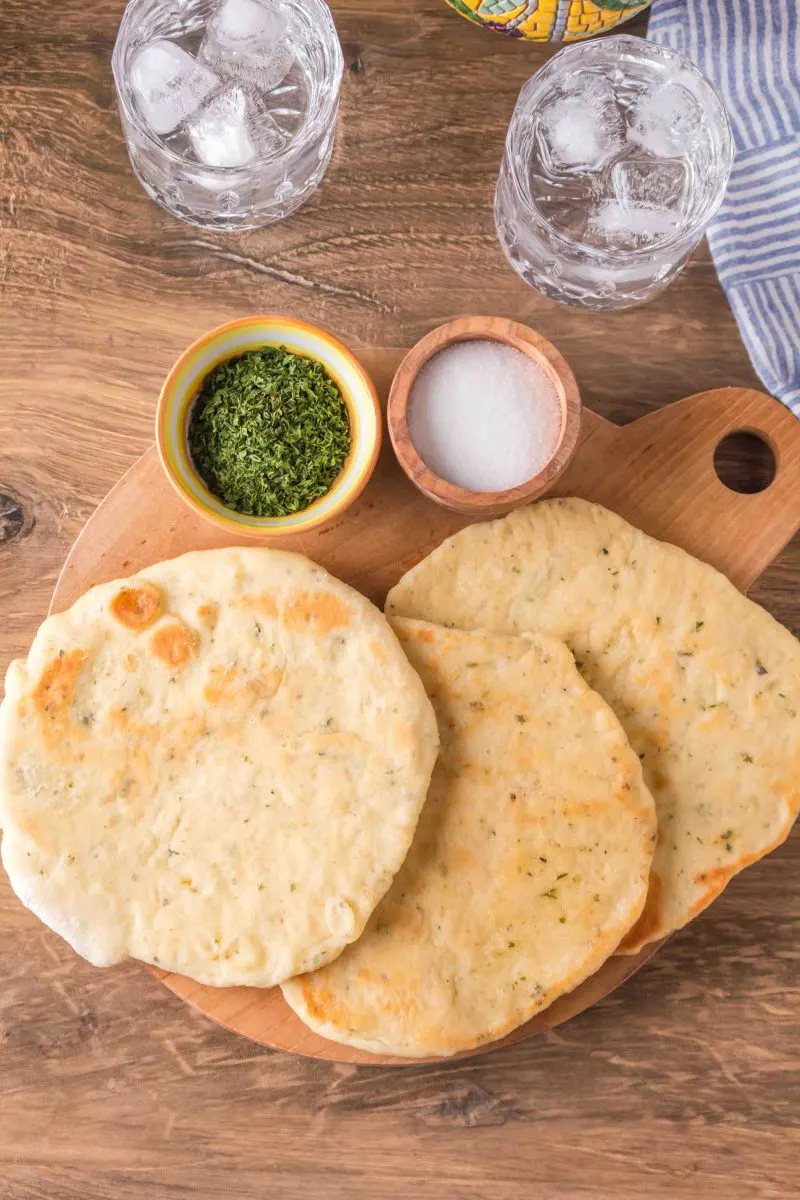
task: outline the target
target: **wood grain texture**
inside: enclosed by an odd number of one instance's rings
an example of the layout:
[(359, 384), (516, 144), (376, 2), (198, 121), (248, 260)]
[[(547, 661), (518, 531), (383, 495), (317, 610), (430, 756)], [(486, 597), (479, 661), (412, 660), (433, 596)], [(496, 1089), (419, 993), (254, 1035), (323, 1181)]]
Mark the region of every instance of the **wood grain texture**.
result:
[[(168, 367), (192, 339), (216, 323), (269, 307), (318, 321), (355, 345), (405, 345), (454, 315), (487, 311), (529, 322), (553, 342), (572, 364), (586, 405), (622, 423), (703, 388), (759, 386), (703, 246), (664, 296), (642, 308), (605, 316), (561, 309), (529, 290), (506, 266), (493, 234), (490, 203), (507, 123), (520, 85), (551, 51), (490, 36), (461, 20), (437, 0), (332, 0), (348, 63), (336, 157), (322, 189), (291, 222), (244, 236), (203, 235), (175, 222), (149, 202), (131, 175), (115, 113), (109, 61), (123, 0), (4, 0), (0, 7), (0, 495), (1, 529), (19, 532), (0, 544), (0, 667), (25, 649), (48, 601), (66, 551), (94, 507), (151, 442), (155, 398)], [(135, 964), (107, 972), (93, 971), (27, 913), (0, 880), (0, 1195), (11, 1200), (147, 1200), (160, 1197), (325, 1199), (510, 1200), (662, 1200), (794, 1200), (798, 1194), (800, 846), (797, 835), (781, 850), (737, 879), (719, 901), (622, 989), (557, 1033), (467, 1063), (390, 1072), (314, 1062), (256, 1047), (196, 1015)], [(796, 539), (750, 593), (800, 632), (800, 545)]]

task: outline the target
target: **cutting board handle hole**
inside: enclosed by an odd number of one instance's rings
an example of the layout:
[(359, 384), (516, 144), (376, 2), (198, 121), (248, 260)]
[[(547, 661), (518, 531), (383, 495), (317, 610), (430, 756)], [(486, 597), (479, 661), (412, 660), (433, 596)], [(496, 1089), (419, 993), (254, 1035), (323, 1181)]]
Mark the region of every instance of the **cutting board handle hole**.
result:
[(765, 491), (772, 483), (777, 472), (777, 463), (774, 449), (762, 434), (748, 430), (739, 430), (724, 437), (718, 444), (714, 453), (714, 468), (719, 479), (729, 490), (742, 494), (755, 494)]

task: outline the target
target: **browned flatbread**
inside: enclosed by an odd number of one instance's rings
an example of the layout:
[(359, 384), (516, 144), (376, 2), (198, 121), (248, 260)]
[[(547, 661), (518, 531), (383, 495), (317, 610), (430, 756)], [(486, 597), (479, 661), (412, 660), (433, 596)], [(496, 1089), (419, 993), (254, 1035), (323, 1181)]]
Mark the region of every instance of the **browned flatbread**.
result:
[(632, 952), (678, 928), (706, 907), (736, 874), (786, 839), (800, 807), (800, 644), (764, 610), (740, 594), (723, 575), (677, 548), (654, 540), (604, 508), (576, 499), (546, 500), (516, 511), (502, 520), (471, 526), (448, 540), (402, 579), (388, 596), (387, 613), (512, 634), (534, 629), (563, 639), (573, 651), (585, 679), (614, 709), (639, 757), (658, 811), (659, 833), (651, 891), (644, 915), (624, 946)]
[(263, 549), (203, 551), (155, 565), (130, 579), (96, 588), (40, 628), (26, 661), (11, 665), (0, 715), (0, 815), (3, 863), (22, 902), (91, 961), (102, 966), (133, 956), (213, 985), (269, 985), (332, 958), (357, 937), (406, 855), (427, 790), (438, 744), (434, 712), (384, 616), (361, 596), (301, 556)]
[(644, 904), (655, 836), (655, 804), (644, 786), (640, 765), (612, 711), (582, 680), (565, 645), (545, 637), (511, 637), (455, 631), (398, 619), (393, 624), (436, 709), (442, 746), (410, 854), (360, 939), (329, 966), (284, 984), (285, 999), (314, 1030), (329, 1038), (373, 1051), (412, 1057), (450, 1055), (501, 1037), (595, 972), (635, 922)]

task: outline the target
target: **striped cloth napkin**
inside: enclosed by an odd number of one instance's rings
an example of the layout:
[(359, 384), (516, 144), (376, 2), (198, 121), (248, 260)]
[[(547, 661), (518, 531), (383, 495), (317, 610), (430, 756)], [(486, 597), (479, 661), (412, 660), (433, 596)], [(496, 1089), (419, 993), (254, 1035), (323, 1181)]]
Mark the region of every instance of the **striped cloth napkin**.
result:
[(755, 368), (768, 390), (800, 416), (800, 0), (655, 0), (648, 30), (649, 39), (687, 54), (718, 87), (726, 103), (735, 136), (737, 155), (724, 203), (708, 230), (708, 238), (713, 260)]

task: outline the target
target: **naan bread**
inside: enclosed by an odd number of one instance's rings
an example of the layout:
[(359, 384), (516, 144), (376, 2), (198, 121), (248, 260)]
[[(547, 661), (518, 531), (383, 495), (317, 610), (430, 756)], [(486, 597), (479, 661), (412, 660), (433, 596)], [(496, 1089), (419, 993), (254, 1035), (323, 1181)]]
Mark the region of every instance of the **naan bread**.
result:
[(573, 651), (586, 680), (613, 707), (642, 762), (645, 779), (657, 802), (659, 837), (648, 904), (640, 922), (623, 948), (632, 952), (684, 925), (722, 891), (732, 876), (786, 839), (800, 806), (800, 647), (795, 638), (719, 573), (676, 547), (655, 541), (604, 508), (576, 499), (542, 501), (498, 521), (469, 527), (444, 543), (400, 581), (387, 598), (387, 611), (464, 627), (514, 633), (534, 629), (563, 639)]
[(394, 626), (437, 711), (442, 747), (410, 854), (360, 939), (333, 964), (283, 985), (285, 999), (311, 1028), (329, 1038), (372, 1051), (412, 1057), (450, 1055), (502, 1037), (595, 972), (638, 918), (645, 900), (656, 827), (653, 801), (643, 784), (641, 768), (610, 708), (582, 681), (564, 644), (540, 636), (515, 638), (448, 630), (424, 623), (397, 620)]
[(0, 716), (0, 816), (3, 862), (19, 899), (93, 964), (108, 965), (132, 956), (213, 985), (271, 985), (337, 956), (359, 933), (406, 856), (426, 793), (438, 745), (435, 714), (385, 618), (364, 598), (301, 556), (264, 549), (230, 549), (193, 553), (152, 567), (129, 579), (97, 587), (40, 628), (26, 662), (12, 663)]

